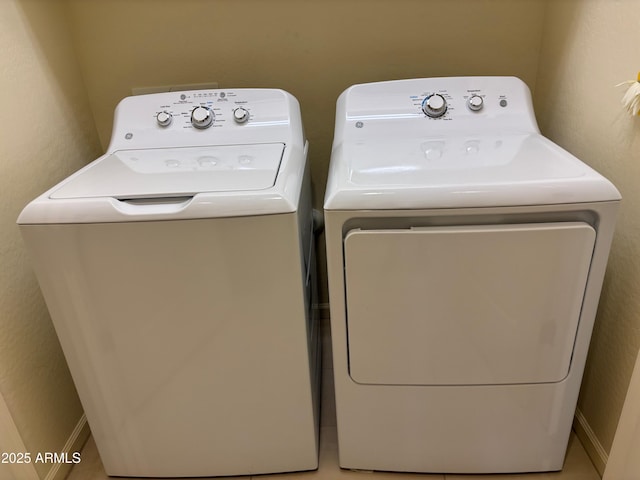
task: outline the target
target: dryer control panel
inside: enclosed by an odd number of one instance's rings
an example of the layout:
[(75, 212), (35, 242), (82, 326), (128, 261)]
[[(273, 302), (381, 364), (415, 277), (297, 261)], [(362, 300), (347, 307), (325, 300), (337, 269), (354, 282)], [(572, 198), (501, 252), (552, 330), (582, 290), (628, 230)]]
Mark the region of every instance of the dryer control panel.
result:
[(301, 131), (293, 132), (299, 124), (299, 110), (296, 99), (282, 90), (268, 89), (216, 89), (173, 92), (128, 97), (122, 100), (116, 110), (110, 149), (189, 146), (254, 142), (284, 142), (292, 133), (302, 135)]
[(449, 132), (457, 134), (465, 131), (470, 132), (539, 133), (535, 118), (529, 89), (520, 79), (513, 77), (443, 77), (392, 81), (355, 85), (346, 90), (338, 99), (336, 134), (354, 138), (388, 137), (390, 129), (402, 136), (407, 134), (423, 136), (431, 134), (445, 135)]

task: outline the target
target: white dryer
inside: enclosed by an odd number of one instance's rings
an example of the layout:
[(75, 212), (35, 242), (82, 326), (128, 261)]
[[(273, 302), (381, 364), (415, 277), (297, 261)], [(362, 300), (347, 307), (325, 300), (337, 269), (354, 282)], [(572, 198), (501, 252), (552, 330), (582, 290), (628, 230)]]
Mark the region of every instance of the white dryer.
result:
[(608, 180), (539, 134), (527, 85), (513, 77), (463, 77), (404, 80), (351, 86), (340, 96), (325, 204), (326, 233), (340, 466), (353, 469), (426, 472), (477, 473), (552, 471), (562, 468), (621, 195)]
[(106, 154), (38, 197), (24, 209), (18, 221), (107, 474), (117, 476), (164, 477), (244, 475), (317, 469), (319, 353), (317, 327), (311, 312), (314, 264), (311, 199), (307, 149), (297, 100), (285, 91), (266, 89), (231, 89), (164, 93), (126, 98), (117, 107), (111, 143)]

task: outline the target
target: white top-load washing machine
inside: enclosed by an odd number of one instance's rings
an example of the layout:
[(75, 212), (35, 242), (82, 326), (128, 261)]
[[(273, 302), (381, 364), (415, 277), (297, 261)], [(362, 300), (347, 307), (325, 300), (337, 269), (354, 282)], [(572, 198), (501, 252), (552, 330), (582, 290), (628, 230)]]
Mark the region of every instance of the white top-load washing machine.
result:
[(558, 470), (562, 468), (621, 195), (608, 180), (538, 133), (528, 89), (522, 81), (507, 76), (421, 79), (354, 85), (338, 99), (335, 135), (325, 202), (326, 233), (340, 464), (343, 468), (400, 471), (478, 473)]
[(232, 89), (174, 92), (126, 98), (117, 107), (111, 143), (106, 154), (38, 197), (25, 208), (18, 221), (104, 465), (108, 475), (161, 477), (243, 475), (317, 469), (318, 433), (318, 334), (310, 306), (314, 267), (311, 198), (307, 152), (298, 102), (285, 91), (268, 89)]

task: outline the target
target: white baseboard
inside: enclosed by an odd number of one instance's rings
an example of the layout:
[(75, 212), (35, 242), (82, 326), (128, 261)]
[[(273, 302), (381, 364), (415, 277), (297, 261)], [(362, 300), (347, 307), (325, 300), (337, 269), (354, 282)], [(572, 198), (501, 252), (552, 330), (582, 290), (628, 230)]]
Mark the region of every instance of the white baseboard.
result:
[[(79, 420), (64, 446), (62, 451), (68, 458), (72, 458), (73, 452), (79, 452), (90, 435), (90, 429), (84, 413)], [(74, 465), (71, 463), (55, 463), (46, 476), (44, 480), (64, 480)]]
[[(0, 452), (11, 453), (23, 453), (27, 451), (22, 438), (17, 428), (2, 394), (0, 392)], [(14, 480), (40, 480), (33, 463), (23, 463), (21, 464), (9, 462), (9, 463), (0, 464), (0, 478), (10, 478)]]
[(577, 408), (575, 415), (573, 425), (576, 434), (595, 467), (601, 477), (603, 476), (608, 459), (608, 454), (602, 446), (582, 412)]

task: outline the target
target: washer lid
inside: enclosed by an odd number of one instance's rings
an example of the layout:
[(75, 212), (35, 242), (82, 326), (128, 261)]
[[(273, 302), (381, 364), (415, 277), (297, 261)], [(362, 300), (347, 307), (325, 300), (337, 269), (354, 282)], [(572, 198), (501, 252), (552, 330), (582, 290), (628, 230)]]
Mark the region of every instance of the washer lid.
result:
[(618, 200), (621, 196), (610, 182), (581, 161), (540, 135), (536, 134), (511, 135), (472, 135), (451, 137), (377, 139), (373, 140), (363, 139), (343, 143), (334, 147), (325, 203), (325, 209), (453, 208), (459, 207), (533, 205)]
[(120, 150), (97, 160), (65, 181), (49, 195), (53, 199), (62, 199), (108, 197), (125, 199), (191, 196), (198, 193), (211, 192), (253, 191), (267, 189), (275, 184), (285, 145), (281, 143), (259, 144), (130, 150)]

